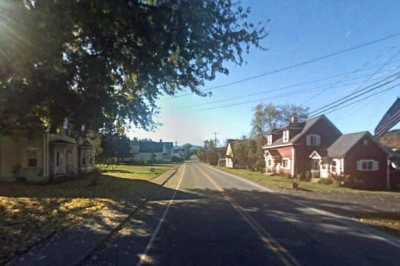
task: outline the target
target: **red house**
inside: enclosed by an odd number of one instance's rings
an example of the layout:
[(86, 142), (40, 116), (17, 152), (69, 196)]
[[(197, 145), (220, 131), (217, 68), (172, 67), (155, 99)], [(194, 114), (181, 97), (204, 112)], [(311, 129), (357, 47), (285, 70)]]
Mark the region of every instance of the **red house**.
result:
[(286, 127), (274, 130), (267, 136), (267, 143), (264, 147), (267, 174), (282, 174), (294, 177), (302, 175), (310, 174), (312, 178), (328, 178), (334, 176), (350, 176), (363, 178), (363, 183), (371, 187), (383, 187), (387, 186), (389, 173), (388, 166), (389, 154), (374, 138), (370, 133), (366, 132), (347, 134), (343, 135), (327, 117), (323, 115), (300, 122), (294, 118)]

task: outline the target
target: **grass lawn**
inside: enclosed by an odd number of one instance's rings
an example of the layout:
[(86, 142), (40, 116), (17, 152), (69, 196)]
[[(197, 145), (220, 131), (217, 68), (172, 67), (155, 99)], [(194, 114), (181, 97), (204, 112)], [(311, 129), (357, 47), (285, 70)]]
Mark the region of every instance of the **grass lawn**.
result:
[[(400, 194), (399, 192), (377, 191), (372, 191), (360, 190), (343, 187), (338, 186), (334, 184), (329, 185), (325, 184), (315, 183), (300, 181), (299, 186), (302, 191), (315, 192), (323, 193), (328, 196), (327, 194), (338, 193), (353, 195), (354, 197), (361, 196), (371, 196), (381, 198), (381, 200), (391, 200), (384, 197), (387, 196), (392, 196), (395, 194)], [(396, 212), (383, 212), (367, 213), (354, 213), (354, 217), (358, 218), (360, 222), (368, 224), (380, 229), (396, 235), (400, 237), (400, 211)], [(242, 169), (237, 169), (221, 168), (222, 170), (242, 177), (272, 189), (281, 190), (292, 190), (292, 179), (280, 176), (266, 176), (265, 174)]]
[(88, 218), (100, 216), (103, 209), (124, 208), (126, 202), (134, 203), (151, 194), (156, 186), (150, 181), (174, 167), (173, 165), (137, 166), (123, 165), (99, 166), (99, 172), (90, 174), (86, 176), (57, 184), (39, 185), (20, 183), (0, 183), (0, 265), (15, 255), (25, 250), (29, 246), (51, 234), (69, 226), (76, 225)]
[[(237, 175), (265, 186), (272, 189), (285, 190), (292, 190), (293, 179), (287, 177), (279, 176), (267, 176), (263, 173), (250, 171), (251, 170), (239, 169), (221, 168), (221, 170)], [(335, 193), (347, 193), (376, 195), (393, 194), (393, 192), (379, 191), (373, 191), (361, 190), (339, 186), (335, 184), (324, 184), (312, 182), (303, 181), (299, 181), (299, 186), (300, 190), (312, 192)]]

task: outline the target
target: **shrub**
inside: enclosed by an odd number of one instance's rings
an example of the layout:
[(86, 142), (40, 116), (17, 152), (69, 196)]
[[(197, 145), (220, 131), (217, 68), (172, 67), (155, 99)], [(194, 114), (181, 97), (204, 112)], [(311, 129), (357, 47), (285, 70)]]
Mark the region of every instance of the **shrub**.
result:
[(344, 176), (344, 186), (346, 186), (352, 188), (358, 188), (360, 189), (368, 187), (365, 181), (362, 177), (358, 176), (353, 176), (348, 175)]
[(334, 180), (330, 178), (321, 178), (318, 182), (319, 184), (332, 185), (334, 182)]
[(301, 173), (300, 176), (300, 180), (303, 181), (310, 181), (311, 179), (311, 172), (309, 171), (305, 171)]

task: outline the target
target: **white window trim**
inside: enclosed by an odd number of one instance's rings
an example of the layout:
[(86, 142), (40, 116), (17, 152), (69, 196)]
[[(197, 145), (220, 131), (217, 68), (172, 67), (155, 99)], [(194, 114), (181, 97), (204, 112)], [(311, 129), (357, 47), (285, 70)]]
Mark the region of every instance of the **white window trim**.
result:
[[(357, 170), (360, 171), (365, 172), (378, 171), (379, 169), (379, 161), (371, 159), (361, 159), (363, 160), (358, 160), (356, 164), (357, 164)], [(372, 168), (370, 169), (363, 168), (363, 164), (365, 163), (372, 163)]]
[[(282, 162), (281, 165), (282, 169), (291, 169), (291, 160), (288, 158), (282, 158)], [(286, 160), (288, 162), (286, 167), (284, 166), (283, 165), (283, 161), (285, 161)]]
[(290, 133), (289, 130), (284, 130), (283, 133), (282, 139), (283, 143), (285, 143), (289, 142), (290, 137)]
[(267, 138), (267, 145), (272, 145), (272, 140), (273, 136), (272, 135), (268, 135)]
[[(321, 136), (317, 134), (309, 134), (308, 136), (307, 134), (306, 141), (306, 145), (309, 146), (320, 146), (321, 144)], [(315, 138), (316, 142), (314, 145), (312, 142), (312, 138)]]
[(274, 165), (274, 159), (270, 158), (267, 158), (266, 161), (266, 166), (269, 167), (273, 167)]
[(317, 151), (314, 150), (310, 155), (309, 158), (312, 159), (322, 159), (322, 158)]

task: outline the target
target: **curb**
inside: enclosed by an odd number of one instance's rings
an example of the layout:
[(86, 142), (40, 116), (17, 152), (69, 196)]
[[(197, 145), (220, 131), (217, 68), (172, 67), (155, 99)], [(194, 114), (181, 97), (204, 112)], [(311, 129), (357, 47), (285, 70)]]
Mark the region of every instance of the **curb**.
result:
[[(83, 255), (78, 257), (75, 262), (74, 262), (70, 265), (77, 266), (83, 265), (83, 263), (87, 261), (95, 251), (99, 250), (107, 241), (111, 239), (113, 235), (121, 230), (132, 217), (146, 205), (149, 199), (145, 199), (124, 219), (106, 235), (100, 240), (91, 248), (86, 251)], [(171, 170), (170, 169), (171, 173), (165, 173), (166, 177), (165, 179), (159, 186), (163, 187), (177, 172), (181, 165), (178, 165), (178, 166)], [(160, 175), (162, 176), (156, 177), (161, 179), (164, 174)]]

